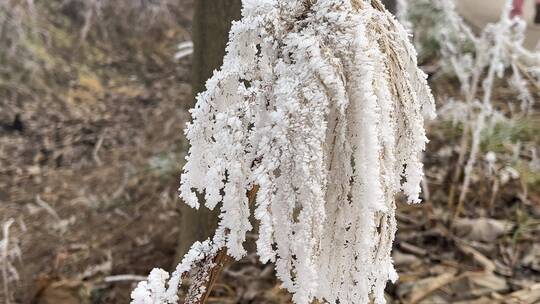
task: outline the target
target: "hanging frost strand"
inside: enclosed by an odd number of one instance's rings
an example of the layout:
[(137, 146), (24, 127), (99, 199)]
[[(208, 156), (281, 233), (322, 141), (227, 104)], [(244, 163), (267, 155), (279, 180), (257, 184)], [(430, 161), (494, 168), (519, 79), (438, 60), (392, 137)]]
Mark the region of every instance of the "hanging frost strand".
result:
[[(415, 51), (404, 28), (385, 10), (379, 1), (345, 0), (243, 0), (242, 20), (233, 24), (223, 66), (206, 84), (207, 91), (199, 95), (192, 113), (193, 121), (185, 130), (191, 146), (181, 179), (180, 196), (192, 207), (201, 208), (198, 197), (204, 196), (204, 207), (220, 209), (220, 222), (213, 240), (202, 244), (197, 243), (167, 283), (167, 274), (159, 271), (151, 275), (148, 282), (142, 282), (133, 294), (134, 303), (177, 303), (176, 292), (182, 276), (191, 266), (224, 248), (236, 260), (245, 255), (246, 232), (252, 229), (249, 220), (251, 209), (260, 224), (257, 250), (262, 262), (275, 262), (277, 275), (297, 304), (307, 304), (316, 299), (331, 303), (384, 303), (384, 289), (388, 280), (394, 281), (397, 277), (391, 257), (391, 249), (396, 229), (394, 196), (401, 191), (413, 202), (419, 202), (420, 182), (423, 176), (421, 154), (427, 142), (424, 126), (424, 116), (434, 117), (434, 103), (425, 75), (417, 66)], [(250, 206), (246, 193), (258, 187), (254, 206)]]

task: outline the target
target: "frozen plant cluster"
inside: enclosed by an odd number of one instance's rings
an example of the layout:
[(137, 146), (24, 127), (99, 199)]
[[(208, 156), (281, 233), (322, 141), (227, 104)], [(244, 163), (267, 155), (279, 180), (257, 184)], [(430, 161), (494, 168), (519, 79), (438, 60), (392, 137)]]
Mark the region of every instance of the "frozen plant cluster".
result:
[[(530, 89), (540, 87), (540, 53), (526, 49), (524, 45), (526, 23), (521, 18), (510, 18), (513, 0), (507, 0), (502, 11), (498, 22), (487, 25), (479, 34), (475, 34), (458, 13), (453, 0), (437, 0), (432, 3), (437, 11), (441, 23), (436, 38), (439, 43), (443, 68), (457, 76), (461, 86), (461, 98), (449, 101), (438, 110), (442, 119), (461, 123), (464, 127), (464, 142), (470, 142), (468, 150), (464, 144), (460, 152), (459, 162), (464, 164), (464, 176), (458, 203), (463, 204), (466, 198), (476, 164), (480, 156), (483, 136), (500, 123), (511, 124), (516, 121), (526, 119), (533, 110), (534, 99)], [(509, 110), (503, 111), (493, 103), (493, 96), (497, 81), (501, 81), (512, 89), (515, 97), (506, 104)], [(525, 151), (533, 154), (537, 151)]]
[[(212, 241), (195, 244), (171, 276), (161, 270), (154, 270), (147, 281), (141, 282), (132, 295), (134, 303), (178, 303), (178, 285), (193, 267), (224, 249), (237, 260), (245, 255), (246, 233), (253, 228), (249, 221), (252, 211), (259, 224), (257, 251), (263, 263), (274, 261), (277, 275), (296, 303), (307, 304), (315, 300), (331, 303), (385, 303), (384, 291), (387, 281), (397, 279), (390, 253), (396, 229), (395, 196), (402, 191), (410, 202), (419, 203), (420, 183), (423, 177), (421, 154), (427, 142), (423, 117), (434, 117), (434, 101), (424, 73), (417, 67), (416, 53), (405, 30), (378, 0), (243, 0), (242, 20), (233, 24), (223, 65), (206, 84), (207, 91), (199, 95), (186, 133), (191, 145), (180, 188), (181, 197), (193, 208), (201, 208), (199, 197), (204, 196), (204, 206), (209, 209), (220, 208), (219, 226)], [(250, 205), (247, 192), (257, 191), (254, 207)]]

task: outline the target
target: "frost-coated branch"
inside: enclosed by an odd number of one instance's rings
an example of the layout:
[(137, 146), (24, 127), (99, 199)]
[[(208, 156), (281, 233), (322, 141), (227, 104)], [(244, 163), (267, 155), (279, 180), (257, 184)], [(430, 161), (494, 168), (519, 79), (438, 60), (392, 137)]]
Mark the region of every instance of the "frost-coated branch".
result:
[(140, 284), (133, 294), (134, 303), (177, 303), (176, 295), (182, 276), (193, 266), (224, 248), (237, 260), (245, 255), (246, 232), (252, 229), (249, 219), (251, 213), (246, 192), (258, 185), (254, 215), (260, 224), (257, 250), (262, 262), (274, 261), (278, 277), (292, 294), (295, 303), (306, 304), (316, 299), (332, 303), (384, 303), (384, 289), (388, 280), (394, 281), (397, 277), (390, 254), (396, 228), (394, 196), (401, 191), (413, 202), (418, 202), (423, 170), (421, 155), (427, 142), (424, 127), (424, 115), (434, 117), (434, 103), (425, 75), (417, 66), (416, 53), (405, 30), (383, 7), (379, 1), (355, 0), (243, 0), (242, 20), (233, 24), (223, 66), (206, 84), (207, 91), (199, 95), (192, 113), (193, 121), (185, 130), (191, 146), (181, 179), (180, 195), (192, 208), (201, 208), (197, 193), (204, 195), (206, 208), (220, 208), (220, 223), (213, 240), (195, 244), (167, 283), (168, 274), (161, 270), (154, 270), (147, 281)]

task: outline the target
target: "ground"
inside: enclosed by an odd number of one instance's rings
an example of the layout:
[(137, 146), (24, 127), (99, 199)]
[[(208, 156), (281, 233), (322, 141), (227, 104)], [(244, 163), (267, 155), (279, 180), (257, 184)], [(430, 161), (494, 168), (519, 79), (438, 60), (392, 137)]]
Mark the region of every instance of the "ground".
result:
[[(110, 277), (117, 275), (145, 276), (154, 266), (170, 270), (175, 264), (180, 201), (177, 197), (179, 173), (187, 145), (182, 132), (192, 101), (190, 82), (190, 57), (175, 62), (173, 58), (177, 42), (190, 40), (190, 22), (192, 14), (192, 1), (182, 1), (180, 25), (164, 35), (159, 43), (147, 43), (145, 51), (123, 50), (82, 62), (89, 65), (65, 81), (65, 86), (58, 90), (58, 97), (4, 99), (0, 116), (0, 221), (15, 219), (11, 232), (22, 253), (13, 263), (21, 278), (9, 285), (15, 303), (58, 304), (81, 303), (128, 303), (135, 281), (110, 282)], [(458, 220), (453, 220), (452, 206), (447, 206), (444, 194), (448, 184), (439, 184), (438, 174), (451, 175), (456, 153), (442, 161), (439, 157), (447, 143), (447, 134), (434, 129), (429, 132), (432, 139), (426, 158), (431, 195), (424, 204), (411, 206), (399, 203), (399, 228), (393, 255), (401, 278), (386, 289), (391, 303), (538, 303), (540, 299), (540, 197), (532, 189), (525, 198), (518, 183), (510, 191), (496, 195), (492, 205), (486, 205), (485, 197), (491, 195), (491, 189), (477, 188)], [(254, 254), (227, 268), (210, 299), (209, 303), (290, 303), (290, 297), (280, 289), (270, 265), (259, 265)], [(434, 83), (437, 92), (451, 92), (457, 90), (452, 80)]]

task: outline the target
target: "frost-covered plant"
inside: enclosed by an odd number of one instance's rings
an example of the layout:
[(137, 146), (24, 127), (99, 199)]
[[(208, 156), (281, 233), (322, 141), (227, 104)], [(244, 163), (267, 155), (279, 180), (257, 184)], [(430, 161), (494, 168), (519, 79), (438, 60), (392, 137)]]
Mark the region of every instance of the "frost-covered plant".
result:
[(14, 219), (10, 219), (2, 224), (2, 239), (0, 239), (0, 268), (2, 283), (2, 292), (6, 303), (10, 303), (12, 295), (9, 287), (12, 282), (19, 280), (19, 275), (17, 270), (14, 265), (14, 261), (21, 258), (21, 252), (16, 240), (10, 233), (11, 226), (13, 225)]
[(36, 10), (32, 1), (0, 0), (0, 42), (2, 47), (0, 49), (0, 59), (3, 63), (3, 65), (1, 73), (4, 73), (7, 63), (18, 60), (19, 56), (28, 56), (29, 51), (25, 47), (24, 43), (30, 39), (30, 35), (34, 32), (32, 29), (33, 15)]
[[(465, 128), (464, 133), (464, 141), (470, 135), (470, 150), (462, 149), (460, 159), (466, 160), (464, 167), (464, 178), (458, 203), (463, 204), (470, 186), (472, 173), (481, 152), (480, 147), (484, 130), (491, 128), (504, 117), (514, 118), (526, 115), (531, 111), (534, 100), (530, 90), (531, 87), (538, 87), (540, 76), (540, 54), (525, 49), (523, 45), (525, 28), (525, 22), (518, 18), (511, 18), (512, 0), (507, 0), (498, 22), (487, 25), (479, 35), (475, 35), (471, 29), (458, 14), (453, 0), (439, 0), (434, 2), (441, 14), (441, 21), (444, 27), (440, 28), (437, 38), (439, 42), (442, 58), (441, 62), (442, 66), (456, 75), (460, 82), (462, 97), (461, 104), (458, 108), (467, 109), (458, 114), (461, 121)], [(508, 113), (504, 113), (497, 110), (492, 102), (495, 84), (498, 79), (504, 80), (515, 91), (515, 100), (509, 100), (509, 108), (516, 108), (515, 101), (519, 102), (521, 111), (515, 111)], [(451, 106), (457, 106), (460, 102), (447, 104), (441, 111), (441, 118), (456, 120), (456, 116), (452, 115), (460, 111), (451, 111)], [(469, 113), (464, 117), (463, 113)]]
[[(423, 170), (421, 155), (427, 141), (424, 128), (424, 115), (434, 116), (434, 102), (425, 75), (417, 66), (415, 50), (409, 41), (407, 32), (383, 7), (379, 1), (347, 0), (243, 0), (242, 20), (233, 24), (223, 66), (207, 83), (207, 91), (199, 95), (186, 133), (191, 145), (180, 188), (181, 197), (193, 208), (200, 208), (199, 195), (204, 196), (206, 208), (220, 208), (220, 223), (213, 240), (195, 244), (171, 276), (161, 270), (153, 270), (147, 282), (141, 282), (132, 295), (134, 303), (176, 303), (179, 283), (193, 266), (213, 264), (218, 253), (224, 250), (238, 260), (246, 254), (243, 244), (252, 227), (249, 220), (252, 208), (259, 223), (257, 250), (262, 262), (275, 262), (277, 275), (296, 303), (310, 303), (315, 299), (332, 303), (383, 303), (386, 282), (397, 278), (390, 253), (396, 228), (394, 196), (401, 191), (413, 202), (418, 202)], [(255, 206), (251, 206), (247, 193), (256, 191)], [(207, 265), (200, 274), (203, 279), (209, 273)], [(208, 291), (201, 284), (198, 296)]]
[(396, 15), (397, 19), (401, 22), (406, 29), (410, 30), (412, 26), (412, 24), (409, 19), (408, 15), (409, 9), (409, 4), (408, 0), (396, 0)]
[(81, 37), (84, 40), (90, 29), (93, 27), (113, 24), (117, 26), (128, 26), (134, 29), (145, 29), (150, 28), (158, 24), (163, 24), (165, 20), (173, 21), (170, 9), (178, 4), (173, 0), (64, 0), (62, 4), (64, 8), (70, 8), (70, 12), (82, 20)]
[(438, 57), (440, 54), (439, 39), (440, 33), (446, 26), (438, 0), (434, 1), (430, 0), (399, 0), (398, 2), (396, 15), (399, 21), (404, 24), (411, 34), (412, 39), (419, 56), (419, 61), (422, 62)]

